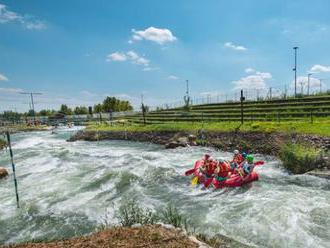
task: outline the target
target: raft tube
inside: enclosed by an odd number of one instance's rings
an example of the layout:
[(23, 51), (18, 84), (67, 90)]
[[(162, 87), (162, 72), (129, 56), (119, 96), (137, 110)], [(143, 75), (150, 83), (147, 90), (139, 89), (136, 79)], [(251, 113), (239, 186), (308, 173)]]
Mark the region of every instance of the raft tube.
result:
[(256, 181), (259, 179), (258, 175), (256, 172), (252, 172), (252, 173), (242, 178), (241, 176), (237, 174), (233, 174), (230, 178), (224, 181), (219, 181), (215, 179), (213, 179), (212, 183), (215, 188), (234, 187), (239, 187), (243, 185), (251, 182)]

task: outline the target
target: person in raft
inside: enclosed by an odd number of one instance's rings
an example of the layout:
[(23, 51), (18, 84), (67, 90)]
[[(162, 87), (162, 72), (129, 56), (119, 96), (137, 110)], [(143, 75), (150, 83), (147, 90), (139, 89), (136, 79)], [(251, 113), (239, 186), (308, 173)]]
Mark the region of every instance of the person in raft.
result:
[(224, 160), (225, 159), (219, 159), (219, 163), (218, 161), (216, 168), (214, 172), (215, 177), (214, 178), (218, 181), (224, 181), (228, 179), (231, 175), (231, 166), (229, 162)]
[(216, 166), (216, 162), (209, 154), (205, 154), (203, 158), (203, 164), (200, 168), (200, 172), (205, 176), (208, 177), (206, 178), (212, 177), (213, 174)]
[(243, 164), (241, 168), (243, 173), (243, 176), (247, 176), (247, 175), (251, 174), (254, 169), (255, 165), (254, 163), (254, 159), (253, 155), (250, 155), (250, 154), (246, 156), (246, 160)]
[(231, 169), (233, 170), (237, 168), (244, 160), (243, 154), (240, 154), (239, 150), (234, 150), (234, 155), (232, 161), (230, 163)]

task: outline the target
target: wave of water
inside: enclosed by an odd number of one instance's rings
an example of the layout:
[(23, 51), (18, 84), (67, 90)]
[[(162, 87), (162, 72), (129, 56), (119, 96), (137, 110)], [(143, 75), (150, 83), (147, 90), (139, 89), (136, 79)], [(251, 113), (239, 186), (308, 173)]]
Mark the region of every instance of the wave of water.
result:
[[(212, 153), (214, 157), (231, 158), (232, 154), (201, 147), (183, 148), (172, 150), (164, 150), (162, 146), (145, 143), (138, 143), (122, 141), (80, 142), (69, 143), (65, 141), (71, 134), (64, 128), (55, 134), (48, 132), (20, 133), (13, 136), (13, 143), (21, 203), (21, 209), (16, 209), (12, 177), (0, 181), (0, 243), (22, 242), (33, 239), (44, 239), (65, 238), (89, 233), (102, 223), (106, 215), (115, 224), (115, 209), (119, 206), (122, 199), (137, 197), (142, 205), (155, 209), (162, 207), (171, 202), (192, 220), (198, 231), (212, 235), (222, 234), (248, 244), (260, 247), (330, 247), (330, 182), (324, 179), (306, 175), (294, 176), (281, 169), (279, 161), (273, 158), (257, 155), (257, 159), (266, 160), (266, 164), (257, 168), (261, 179), (251, 185), (240, 188), (211, 191), (190, 187), (190, 179), (182, 176), (185, 170), (192, 167), (193, 162), (198, 159), (206, 152)], [(8, 154), (3, 150), (0, 154), (0, 165), (5, 165), (10, 171)]]

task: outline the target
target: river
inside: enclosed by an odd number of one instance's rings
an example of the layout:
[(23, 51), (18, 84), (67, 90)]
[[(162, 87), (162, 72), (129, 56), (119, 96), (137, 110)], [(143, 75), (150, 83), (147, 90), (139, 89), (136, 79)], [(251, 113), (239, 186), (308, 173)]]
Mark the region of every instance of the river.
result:
[[(289, 175), (281, 166), (280, 161), (272, 157), (256, 155), (256, 159), (265, 160), (266, 164), (255, 169), (260, 175), (260, 180), (242, 188), (215, 190), (204, 190), (190, 186), (190, 178), (182, 176), (185, 170), (191, 168), (194, 161), (202, 157), (204, 153), (212, 153), (215, 158), (231, 158), (233, 154), (202, 147), (180, 148), (168, 151), (158, 145), (125, 141), (77, 142), (65, 142), (72, 132), (62, 128), (56, 135), (49, 132), (35, 132), (14, 134), (12, 138), (21, 204), (21, 208), (17, 211), (12, 177), (0, 181), (0, 244), (16, 243), (31, 240), (65, 238), (92, 232), (105, 221), (116, 224), (115, 212), (123, 199), (136, 197), (142, 206), (158, 209), (171, 203), (192, 220), (198, 231), (211, 235), (222, 234), (244, 243), (259, 247), (330, 247), (330, 181), (312, 176), (304, 175)], [(10, 169), (8, 152), (0, 151), (0, 165)]]

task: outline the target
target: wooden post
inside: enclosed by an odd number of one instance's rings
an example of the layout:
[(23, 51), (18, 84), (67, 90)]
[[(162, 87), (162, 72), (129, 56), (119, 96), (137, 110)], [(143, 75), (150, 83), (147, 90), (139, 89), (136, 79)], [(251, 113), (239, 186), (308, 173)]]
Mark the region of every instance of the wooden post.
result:
[(16, 176), (15, 163), (14, 165), (13, 154), (11, 144), (10, 135), (8, 130), (7, 133), (6, 131), (8, 145), (10, 153), (11, 160), (13, 173), (14, 178), (15, 192), (16, 194), (17, 208), (20, 208), (19, 200), (18, 189)]
[(313, 113), (311, 109), (310, 114), (310, 121), (312, 125), (313, 123)]

